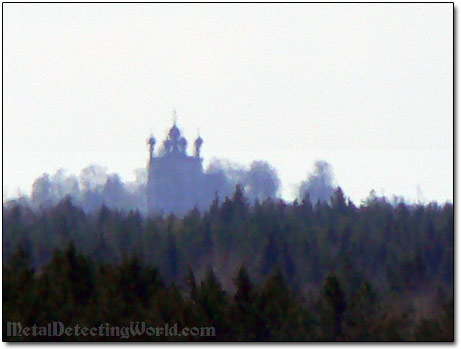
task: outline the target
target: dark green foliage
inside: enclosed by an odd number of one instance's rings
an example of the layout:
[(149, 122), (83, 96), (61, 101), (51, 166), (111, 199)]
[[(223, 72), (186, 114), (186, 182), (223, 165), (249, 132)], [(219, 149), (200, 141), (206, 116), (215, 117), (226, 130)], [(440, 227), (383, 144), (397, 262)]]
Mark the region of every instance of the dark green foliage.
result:
[(453, 205), (393, 205), (386, 200), (373, 194), (357, 208), (337, 188), (329, 202), (320, 201), (315, 204), (308, 198), (290, 205), (280, 200), (270, 199), (250, 205), (246, 199), (242, 188), (238, 187), (233, 196), (220, 204), (216, 199), (207, 213), (194, 209), (183, 217), (142, 216), (137, 212), (118, 212), (102, 206), (98, 213), (86, 214), (67, 198), (53, 208), (34, 211), (24, 206), (3, 206), (3, 313), (4, 321), (20, 321), (25, 324), (45, 324), (50, 321), (96, 325), (107, 322), (123, 325), (135, 321), (144, 321), (150, 324), (178, 323), (184, 326), (216, 326), (216, 338), (203, 338), (188, 336), (180, 339), (166, 336), (133, 338), (137, 340), (218, 340), (259, 341), (322, 340), (440, 340), (449, 341), (453, 339), (453, 279)]
[(323, 315), (325, 319), (325, 327), (324, 325), (326, 340), (340, 340), (343, 333), (342, 330), (343, 316), (347, 306), (346, 301), (345, 294), (344, 294), (339, 281), (335, 274), (329, 274), (326, 279), (323, 289), (323, 293), (326, 305), (324, 314)]
[(380, 302), (377, 295), (368, 282), (365, 282), (352, 294), (350, 303), (344, 317), (344, 339), (355, 340), (368, 341), (384, 339), (381, 338), (381, 333), (379, 317), (381, 316), (382, 310)]
[(176, 337), (163, 334), (159, 336), (132, 336), (129, 340), (188, 340), (249, 341), (303, 341), (320, 340), (324, 341), (347, 340), (364, 341), (383, 340), (408, 340), (453, 341), (453, 300), (440, 303), (440, 309), (434, 317), (421, 319), (415, 326), (413, 336), (406, 330), (412, 324), (407, 311), (388, 311), (370, 284), (366, 281), (352, 294), (349, 303), (335, 274), (328, 275), (318, 299), (311, 298), (307, 303), (304, 297), (290, 287), (278, 267), (261, 288), (253, 283), (245, 266), (241, 267), (234, 280), (235, 290), (232, 294), (224, 291), (211, 267), (198, 287), (191, 269), (187, 278), (189, 293), (186, 297), (175, 284), (167, 286), (156, 268), (142, 265), (136, 257), (124, 260), (119, 266), (95, 264), (92, 260), (79, 253), (71, 243), (63, 252), (57, 251), (52, 259), (39, 274), (35, 274), (30, 268), (27, 254), (20, 248), (11, 258), (11, 262), (4, 267), (3, 310), (3, 335), (5, 340), (120, 340), (118, 336), (100, 337), (55, 337), (51, 338), (21, 337), (7, 337), (6, 332), (6, 322), (20, 322), (25, 326), (43, 326), (52, 321), (60, 321), (69, 326), (98, 326), (105, 323), (120, 326), (129, 326), (132, 322), (143, 321), (147, 326), (162, 327), (166, 324), (178, 324), (180, 328), (197, 326), (214, 327), (216, 336), (210, 337)]
[(259, 296), (258, 291), (252, 283), (247, 270), (243, 265), (239, 271), (237, 277), (234, 281), (235, 286), (237, 289), (235, 293), (233, 305), (230, 310), (231, 312), (230, 316), (232, 321), (235, 325), (235, 338), (238, 340), (248, 340), (253, 341), (258, 339), (262, 322), (262, 318), (258, 308), (258, 304)]
[(436, 315), (431, 318), (423, 318), (416, 327), (415, 332), (415, 336), (416, 340), (425, 341), (454, 341), (454, 303), (452, 298), (447, 301), (447, 302), (442, 304), (440, 309), (437, 311)]

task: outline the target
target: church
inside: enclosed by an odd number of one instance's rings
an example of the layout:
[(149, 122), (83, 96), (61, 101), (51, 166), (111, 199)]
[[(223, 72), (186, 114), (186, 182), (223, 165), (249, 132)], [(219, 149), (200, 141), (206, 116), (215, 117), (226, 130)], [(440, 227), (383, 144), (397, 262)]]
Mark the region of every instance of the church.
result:
[(203, 164), (203, 160), (200, 155), (200, 151), (204, 140), (199, 136), (195, 139), (193, 147), (193, 154), (189, 155), (187, 151), (188, 142), (179, 129), (176, 124), (176, 114), (174, 122), (156, 156), (154, 150), (155, 150), (156, 140), (152, 134), (147, 141), (149, 148), (148, 170), (147, 195), (148, 212), (184, 214), (195, 207), (201, 208), (202, 203), (210, 204), (214, 194), (207, 190), (206, 179), (207, 175), (204, 173)]
[(208, 210), (213, 201), (217, 198), (222, 200), (226, 197), (232, 195), (237, 184), (241, 185), (245, 192), (245, 196), (252, 203), (256, 200), (262, 202), (268, 198), (276, 196), (280, 183), (276, 172), (266, 161), (253, 161), (249, 168), (235, 168), (230, 171), (219, 165), (208, 166), (206, 172), (203, 166), (203, 159), (200, 152), (204, 142), (200, 135), (194, 140), (192, 154), (187, 152), (188, 142), (177, 125), (175, 112), (174, 121), (159, 149), (155, 152), (156, 140), (152, 134), (147, 141), (149, 152), (147, 168), (148, 174), (146, 192), (148, 213), (184, 215), (195, 207), (202, 211)]

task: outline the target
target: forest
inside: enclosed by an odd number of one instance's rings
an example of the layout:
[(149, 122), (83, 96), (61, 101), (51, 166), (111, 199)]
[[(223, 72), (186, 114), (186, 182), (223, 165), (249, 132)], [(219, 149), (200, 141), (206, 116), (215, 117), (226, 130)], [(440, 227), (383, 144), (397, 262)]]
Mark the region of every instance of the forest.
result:
[(215, 198), (207, 211), (193, 209), (184, 216), (144, 215), (136, 210), (123, 211), (103, 206), (89, 213), (73, 203), (70, 195), (54, 205), (35, 209), (14, 202), (3, 206), (3, 341), (40, 340), (120, 340), (112, 337), (59, 337), (39, 338), (6, 336), (6, 322), (21, 322), (22, 326), (45, 325), (52, 321), (62, 321), (67, 325), (98, 326), (104, 322), (125, 327), (134, 321), (143, 321), (153, 326), (176, 323), (182, 326), (214, 326), (216, 337), (133, 337), (128, 340), (196, 341), (454, 341), (453, 269), (454, 265), (454, 221), (452, 204), (413, 204), (392, 202), (373, 193), (357, 207), (338, 186), (328, 201), (313, 201), (308, 196), (290, 203), (274, 198), (251, 202), (238, 184), (231, 195), (223, 199)]

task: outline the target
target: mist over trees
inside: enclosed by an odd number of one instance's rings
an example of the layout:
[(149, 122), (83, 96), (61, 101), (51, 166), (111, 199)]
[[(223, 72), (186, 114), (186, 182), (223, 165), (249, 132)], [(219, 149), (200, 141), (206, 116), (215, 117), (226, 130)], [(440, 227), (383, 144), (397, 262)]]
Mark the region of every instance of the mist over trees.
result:
[(314, 164), (314, 168), (313, 172), (309, 174), (307, 180), (302, 182), (299, 189), (299, 199), (302, 200), (307, 198), (311, 200), (311, 202), (315, 204), (319, 201), (324, 202), (329, 201), (334, 191), (334, 177), (332, 168), (330, 164), (323, 160), (317, 160)]
[[(147, 170), (142, 168), (135, 170), (136, 178), (134, 182), (123, 182), (117, 173), (108, 173), (106, 168), (99, 165), (93, 164), (84, 168), (78, 176), (66, 173), (62, 168), (52, 175), (45, 173), (34, 181), (30, 198), (22, 197), (18, 202), (29, 205), (36, 210), (54, 206), (69, 195), (73, 204), (80, 207), (87, 213), (99, 210), (104, 205), (111, 209), (127, 211), (136, 210), (143, 214), (147, 214)], [(202, 195), (198, 196), (196, 206), (202, 211), (207, 210), (216, 198), (221, 202), (231, 196), (237, 184), (241, 185), (250, 204), (254, 204), (257, 201), (262, 202), (270, 197), (274, 199), (279, 196), (281, 183), (276, 170), (267, 161), (253, 161), (248, 168), (225, 160), (213, 159), (204, 172), (205, 179), (200, 190)], [(328, 201), (334, 190), (334, 179), (331, 166), (325, 161), (316, 161), (314, 170), (305, 181), (300, 184), (299, 195), (301, 201), (308, 194), (310, 200), (314, 203), (318, 201)], [(188, 194), (181, 192), (187, 189), (177, 187), (175, 193), (168, 193), (172, 196), (179, 197)], [(171, 209), (164, 213), (178, 213)]]

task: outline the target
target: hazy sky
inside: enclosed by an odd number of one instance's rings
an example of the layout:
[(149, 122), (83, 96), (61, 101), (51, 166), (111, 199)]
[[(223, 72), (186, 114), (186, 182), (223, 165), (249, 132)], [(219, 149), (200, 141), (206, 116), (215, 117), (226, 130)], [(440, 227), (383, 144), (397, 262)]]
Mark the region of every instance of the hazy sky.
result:
[(16, 196), (18, 188), (28, 194), (34, 179), (45, 172), (52, 173), (62, 167), (75, 174), (88, 164), (98, 163), (121, 175), (124, 180), (133, 180), (135, 168), (145, 167), (148, 153), (146, 139), (152, 131), (160, 142), (171, 125), (173, 107), (178, 111), (178, 124), (188, 138), (190, 149), (198, 127), (205, 142), (201, 151), (207, 162), (214, 157), (227, 159), (246, 165), (257, 159), (267, 160), (279, 171), (284, 199), (294, 199), (296, 186), (306, 177), (316, 159), (326, 159), (333, 167), (337, 182), (354, 201), (359, 202), (373, 189), (388, 196), (394, 194), (416, 199), (418, 185), (426, 200), (453, 201), (453, 4), (447, 4), (161, 4), (3, 4), (3, 43), (3, 120), (4, 190), (8, 196)]

